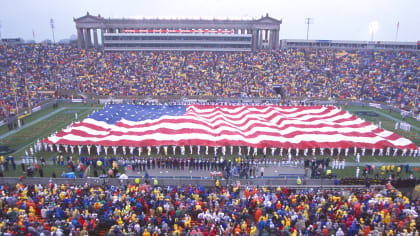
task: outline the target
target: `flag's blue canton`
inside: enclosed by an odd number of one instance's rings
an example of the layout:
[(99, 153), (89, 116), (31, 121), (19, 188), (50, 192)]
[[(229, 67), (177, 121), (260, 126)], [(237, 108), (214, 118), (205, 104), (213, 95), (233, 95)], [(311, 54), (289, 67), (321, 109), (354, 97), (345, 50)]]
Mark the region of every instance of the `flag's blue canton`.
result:
[(100, 121), (104, 121), (110, 124), (115, 124), (122, 119), (133, 121), (141, 121), (149, 119), (157, 119), (164, 115), (177, 116), (183, 115), (186, 111), (186, 106), (180, 105), (139, 105), (125, 104), (123, 105), (119, 104), (107, 105), (104, 109), (99, 111), (92, 114), (89, 118), (91, 118)]

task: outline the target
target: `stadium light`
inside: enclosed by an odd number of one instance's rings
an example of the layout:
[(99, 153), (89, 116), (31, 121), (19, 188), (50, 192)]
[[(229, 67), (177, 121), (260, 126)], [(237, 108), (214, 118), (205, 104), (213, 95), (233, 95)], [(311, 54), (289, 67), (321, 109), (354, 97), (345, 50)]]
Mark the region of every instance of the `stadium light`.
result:
[(371, 41), (375, 40), (374, 39), (374, 36), (378, 30), (379, 29), (379, 25), (377, 21), (374, 21), (370, 23), (369, 26), (369, 32), (371, 35)]
[(307, 24), (307, 39), (305, 40), (308, 40), (309, 36), (309, 25), (312, 24), (313, 24), (313, 18), (308, 18), (310, 17), (306, 18), (305, 19), (305, 24)]
[(54, 28), (54, 21), (52, 17), (50, 20), (50, 25), (52, 30), (53, 40), (54, 45), (55, 43)]

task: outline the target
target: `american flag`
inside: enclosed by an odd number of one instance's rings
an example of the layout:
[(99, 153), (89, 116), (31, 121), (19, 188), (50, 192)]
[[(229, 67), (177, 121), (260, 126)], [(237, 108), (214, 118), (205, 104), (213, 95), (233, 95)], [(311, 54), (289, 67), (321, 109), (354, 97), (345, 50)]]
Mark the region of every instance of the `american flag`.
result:
[(272, 105), (256, 106), (246, 106), (242, 105), (232, 106), (210, 105), (126, 105), (109, 105), (80, 122), (76, 123), (44, 140), (47, 144), (86, 145), (117, 146), (138, 147), (171, 145), (176, 146), (193, 145), (217, 147), (230, 146), (245, 146), (257, 148), (296, 148), (300, 149), (313, 148), (353, 148), (380, 149), (388, 147), (402, 149), (418, 149), (412, 141), (397, 134), (380, 128), (345, 111), (332, 106), (276, 106)]

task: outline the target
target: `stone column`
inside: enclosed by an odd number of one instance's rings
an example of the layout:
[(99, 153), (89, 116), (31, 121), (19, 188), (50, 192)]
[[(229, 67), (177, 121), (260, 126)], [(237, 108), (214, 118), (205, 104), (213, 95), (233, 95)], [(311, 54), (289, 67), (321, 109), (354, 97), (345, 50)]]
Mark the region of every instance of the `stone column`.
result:
[(277, 49), (275, 50), (279, 49), (279, 30), (275, 30), (274, 33), (274, 41), (275, 39), (274, 44), (274, 49)]
[(77, 40), (78, 45), (77, 43), (79, 49), (83, 48), (84, 46), (84, 42), (83, 29), (81, 28), (77, 28), (77, 36), (78, 42)]
[(105, 29), (103, 27), (101, 30), (101, 37), (100, 35), (101, 39), (100, 37), (101, 41), (101, 47), (105, 46), (104, 45), (104, 33)]
[(269, 40), (269, 30), (265, 29), (264, 31), (265, 35), (265, 39), (264, 37), (265, 41), (267, 41)]
[(89, 30), (91, 29), (85, 28), (83, 29), (84, 35), (84, 44), (83, 48), (86, 49), (90, 47), (90, 34)]
[(99, 47), (98, 42), (98, 40), (97, 29), (93, 29), (94, 39), (94, 47), (97, 48)]
[(90, 28), (88, 29), (87, 30), (87, 48), (91, 48), (92, 46), (92, 38), (91, 31), (92, 29)]
[(86, 28), (83, 29), (84, 38), (83, 43), (84, 41), (83, 48), (86, 49), (88, 48), (88, 29)]
[(256, 50), (258, 46), (258, 31), (254, 29), (253, 30), (249, 30), (249, 31), (252, 35), (252, 50)]
[(274, 41), (275, 43), (274, 36), (274, 30), (270, 30), (269, 33), (269, 49), (272, 50), (274, 49)]

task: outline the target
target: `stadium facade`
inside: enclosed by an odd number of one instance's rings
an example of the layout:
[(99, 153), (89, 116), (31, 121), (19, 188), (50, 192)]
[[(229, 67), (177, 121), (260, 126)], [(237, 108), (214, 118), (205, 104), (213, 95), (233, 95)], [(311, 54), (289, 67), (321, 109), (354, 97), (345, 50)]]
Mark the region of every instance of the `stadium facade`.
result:
[(204, 19), (113, 19), (88, 14), (74, 20), (76, 24), (78, 48), (98, 48), (102, 47), (106, 51), (222, 51), (250, 51), (258, 49), (263, 49), (274, 50), (279, 48), (279, 34), (282, 21), (273, 18), (268, 15), (255, 20), (228, 20), (214, 19), (210, 20)]
[(367, 50), (394, 50), (405, 51), (420, 50), (420, 41), (416, 42), (408, 42), (374, 41), (358, 41), (336, 40), (310, 40), (288, 39), (281, 39), (280, 42), (280, 48), (324, 48), (339, 49), (343, 49), (350, 50), (348, 49)]

